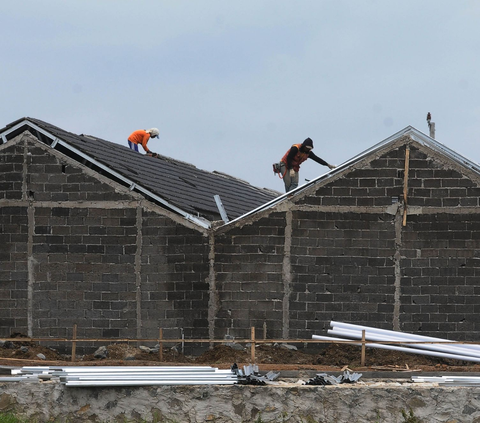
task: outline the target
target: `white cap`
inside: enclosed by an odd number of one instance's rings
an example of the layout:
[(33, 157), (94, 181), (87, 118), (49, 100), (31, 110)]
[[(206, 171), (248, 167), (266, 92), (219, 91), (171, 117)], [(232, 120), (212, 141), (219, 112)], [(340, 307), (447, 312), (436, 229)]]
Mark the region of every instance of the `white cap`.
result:
[(152, 128), (145, 132), (151, 133), (150, 134), (152, 139), (153, 138), (158, 138), (159, 134), (159, 130), (156, 128)]

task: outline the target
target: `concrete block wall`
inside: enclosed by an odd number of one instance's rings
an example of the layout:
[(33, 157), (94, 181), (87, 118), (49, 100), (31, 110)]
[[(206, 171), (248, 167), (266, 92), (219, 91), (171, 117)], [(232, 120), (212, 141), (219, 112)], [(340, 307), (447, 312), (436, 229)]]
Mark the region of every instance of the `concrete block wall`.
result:
[(27, 260), (27, 242), (28, 238), (27, 223), (27, 209), (24, 204), (19, 204), (15, 201), (22, 199), (22, 183), (24, 147), (20, 145), (13, 145), (6, 149), (4, 154), (0, 154), (0, 201), (4, 201), (0, 211), (0, 319), (0, 336), (9, 336), (14, 328), (19, 328), (15, 331), (22, 332), (27, 326), (27, 281), (28, 277)]
[[(221, 338), (226, 335), (248, 339), (252, 325), (260, 338), (265, 328), (267, 338), (310, 338), (311, 334), (325, 332), (331, 319), (464, 340), (477, 340), (479, 332), (479, 298), (480, 248), (479, 175), (437, 152), (406, 138), (341, 172), (270, 209), (236, 223), (207, 232), (154, 205), (135, 194), (41, 144), (28, 134), (0, 149), (0, 337), (20, 332), (33, 336), (69, 337), (76, 323), (79, 337), (112, 338), (156, 338), (161, 327), (165, 338)], [(404, 198), (405, 170), (408, 170), (406, 213)], [(407, 146), (410, 155), (408, 169), (405, 165)]]
[(209, 244), (206, 236), (193, 229), (177, 224), (167, 217), (161, 216), (154, 212), (144, 212), (142, 227), (141, 279), (142, 295), (141, 299), (142, 319), (142, 333), (147, 337), (151, 338), (158, 337), (159, 327), (163, 329), (164, 338), (180, 338), (182, 334), (189, 338), (208, 338), (209, 272)]
[(349, 322), (361, 322), (379, 327), (391, 328), (392, 321), (395, 287), (394, 257), (395, 251), (395, 233), (393, 217), (385, 214), (368, 214), (310, 211), (295, 211), (293, 217), (291, 270), (292, 280), (290, 302), (290, 338), (310, 338), (313, 333), (325, 333), (330, 320)]
[(27, 209), (24, 207), (0, 207), (0, 323), (0, 336), (9, 336), (12, 331), (21, 332), (25, 333), (27, 325), (27, 282), (28, 278), (27, 259), (27, 253), (26, 249), (28, 236), (27, 231)]
[(74, 324), (78, 325), (78, 336), (87, 338), (136, 337), (136, 291), (134, 269), (134, 261), (136, 244), (135, 209), (116, 209), (61, 207), (37, 207), (35, 211), (35, 232), (33, 238), (33, 257), (37, 263), (34, 268), (32, 291), (34, 332), (36, 336), (67, 336), (72, 330)]
[(23, 177), (22, 177), (24, 158), (24, 147), (20, 145), (13, 145), (4, 150), (4, 154), (0, 155), (0, 199), (22, 199), (22, 183)]
[(410, 172), (412, 183), (409, 205), (422, 207), (422, 213), (409, 215), (407, 224), (402, 230), (402, 258), (401, 303), (402, 329), (407, 331), (437, 333), (453, 339), (476, 341), (480, 332), (480, 320), (477, 315), (480, 310), (480, 214), (478, 210), (480, 194), (478, 177), (455, 167), (445, 167), (441, 160), (414, 149)]
[[(206, 235), (181, 223), (181, 219), (163, 216), (161, 209), (146, 202), (139, 196), (107, 179), (99, 180), (95, 173), (35, 142), (30, 135), (24, 135), (21, 142), (3, 146), (0, 156), (4, 172), (0, 174), (0, 226), (1, 230), (0, 261), (0, 336), (6, 337), (15, 332), (37, 337), (71, 337), (75, 323), (78, 338), (158, 338), (160, 328), (165, 329), (164, 336), (172, 338), (189, 337), (204, 337), (208, 335), (208, 311), (209, 243)], [(93, 345), (78, 344), (78, 352)]]
[(259, 334), (263, 334), (264, 323), (267, 329), (267, 338), (281, 338), (283, 327), (283, 306), (285, 293), (283, 272), (284, 273), (283, 263), (285, 240), (285, 218), (283, 213), (271, 213), (268, 218), (260, 219), (253, 223), (234, 228), (228, 232), (218, 234), (215, 238), (215, 283), (218, 297), (219, 305), (215, 318), (215, 338), (221, 338), (226, 334), (240, 338), (250, 338), (250, 327), (255, 326)]
[[(335, 274), (336, 291), (351, 290), (351, 295), (325, 297), (330, 302), (321, 307), (335, 307), (330, 319), (357, 322), (380, 327), (389, 327), (414, 332), (421, 332), (463, 340), (475, 340), (480, 328), (476, 315), (479, 292), (477, 286), (479, 237), (477, 233), (480, 216), (477, 209), (479, 198), (478, 176), (452, 163), (436, 152), (411, 145), (408, 171), (407, 214), (405, 227), (399, 223), (403, 209), (403, 180), (405, 173), (405, 144), (371, 160), (367, 167), (354, 170), (338, 180), (318, 190), (313, 198), (309, 196), (303, 200), (303, 204), (346, 204), (340, 199), (332, 199), (339, 192), (336, 185), (343, 186), (343, 194), (352, 196), (350, 212), (333, 213), (323, 222), (310, 214), (314, 221), (333, 226), (330, 233), (323, 231), (318, 238), (328, 257), (323, 257), (329, 274)], [(351, 264), (338, 274), (337, 257), (330, 257), (335, 249), (335, 243), (345, 243), (344, 259)], [(394, 215), (388, 205), (399, 199), (401, 206)], [(377, 211), (382, 205), (387, 213), (382, 214)], [(345, 227), (338, 224), (342, 222), (350, 220)], [(370, 297), (364, 294), (366, 290), (373, 292)], [(364, 210), (357, 206), (370, 206)], [(358, 248), (350, 248), (355, 243)]]
[(294, 274), (293, 296), (290, 311), (290, 336), (297, 338), (310, 337), (312, 333), (326, 333), (331, 320), (359, 323), (387, 329), (398, 328), (398, 315), (395, 311), (396, 302), (395, 296), (398, 291), (398, 245), (400, 241), (398, 206), (403, 196), (403, 180), (405, 164), (405, 147), (401, 146), (357, 167), (318, 189), (312, 189), (311, 193), (298, 201), (298, 211), (294, 214), (293, 237), (296, 247), (292, 248), (292, 270)]
[[(309, 338), (312, 333), (324, 333), (332, 319), (391, 329), (409, 331), (462, 340), (476, 340), (480, 332), (478, 315), (480, 300), (479, 276), (480, 248), (478, 200), (480, 196), (478, 175), (452, 161), (438, 152), (412, 142), (407, 136), (387, 151), (379, 152), (326, 182), (284, 202), (281, 208), (285, 212), (273, 214), (279, 232), (285, 229), (285, 245), (282, 272), (284, 300), (282, 321), (285, 334), (291, 338)], [(404, 227), (404, 181), (406, 168), (408, 173), (406, 190), (407, 202)], [(260, 223), (254, 222), (248, 225), (248, 232), (258, 233)], [(407, 145), (409, 150), (408, 169), (405, 165)], [(271, 301), (278, 297), (278, 292), (272, 292)], [(269, 219), (267, 213), (259, 222)], [(244, 228), (236, 228), (239, 234)]]
[(480, 320), (478, 316), (480, 309), (480, 261), (479, 252), (480, 240), (478, 235), (480, 226), (480, 216), (476, 214), (469, 215), (457, 214), (437, 214), (412, 216), (404, 235), (408, 240), (403, 243), (402, 274), (402, 326), (403, 330), (441, 333), (459, 340), (477, 340), (480, 332)]

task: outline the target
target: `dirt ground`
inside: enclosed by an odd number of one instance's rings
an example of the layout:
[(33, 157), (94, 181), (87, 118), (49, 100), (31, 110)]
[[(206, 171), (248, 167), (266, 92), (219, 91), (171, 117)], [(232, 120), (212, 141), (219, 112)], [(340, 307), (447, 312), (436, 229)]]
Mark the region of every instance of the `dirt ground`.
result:
[[(342, 344), (328, 344), (315, 353), (292, 349), (276, 344), (262, 344), (255, 347), (255, 360), (261, 370), (301, 370), (336, 371), (344, 369), (359, 371), (435, 371), (480, 372), (480, 364), (408, 353), (367, 348), (365, 366), (361, 366), (361, 347)], [(144, 351), (130, 344), (112, 344), (107, 346), (108, 353), (106, 358), (98, 359), (93, 355), (77, 356), (74, 364), (69, 356), (61, 355), (57, 351), (35, 343), (21, 340), (22, 335), (16, 334), (11, 336), (19, 340), (6, 341), (0, 349), (0, 366), (54, 365), (160, 365), (159, 353)], [(197, 357), (183, 355), (171, 348), (163, 348), (163, 365), (205, 365), (228, 369), (235, 362), (240, 366), (252, 363), (250, 347), (238, 349), (224, 344), (218, 344)], [(43, 354), (45, 359), (38, 358), (37, 354)]]

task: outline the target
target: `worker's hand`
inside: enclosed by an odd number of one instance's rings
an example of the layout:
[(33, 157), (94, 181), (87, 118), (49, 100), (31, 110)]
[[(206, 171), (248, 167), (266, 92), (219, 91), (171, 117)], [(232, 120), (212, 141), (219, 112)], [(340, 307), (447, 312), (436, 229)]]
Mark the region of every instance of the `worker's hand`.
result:
[(334, 165), (329, 164), (328, 166), (330, 169), (334, 169), (337, 167)]
[(158, 157), (158, 154), (151, 151), (149, 151), (148, 155), (152, 157)]
[(291, 178), (292, 176), (292, 179), (295, 175), (295, 171), (292, 167), (292, 169), (290, 169), (289, 174)]

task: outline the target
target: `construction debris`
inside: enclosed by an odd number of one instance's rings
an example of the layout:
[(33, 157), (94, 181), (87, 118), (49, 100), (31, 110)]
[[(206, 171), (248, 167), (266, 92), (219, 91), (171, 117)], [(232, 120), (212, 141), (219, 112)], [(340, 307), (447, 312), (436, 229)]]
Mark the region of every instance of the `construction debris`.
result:
[(265, 385), (270, 382), (274, 381), (280, 374), (271, 371), (266, 374), (262, 376), (259, 374), (259, 370), (257, 365), (253, 365), (243, 366), (243, 370), (239, 368), (235, 362), (231, 368), (232, 372), (236, 374), (238, 378), (238, 384), (247, 385)]
[(321, 385), (321, 386), (342, 384), (349, 383), (355, 383), (361, 378), (362, 374), (360, 373), (351, 373), (346, 370), (343, 374), (336, 377), (332, 375), (329, 375), (325, 373), (318, 374), (313, 378), (309, 379), (304, 385)]

